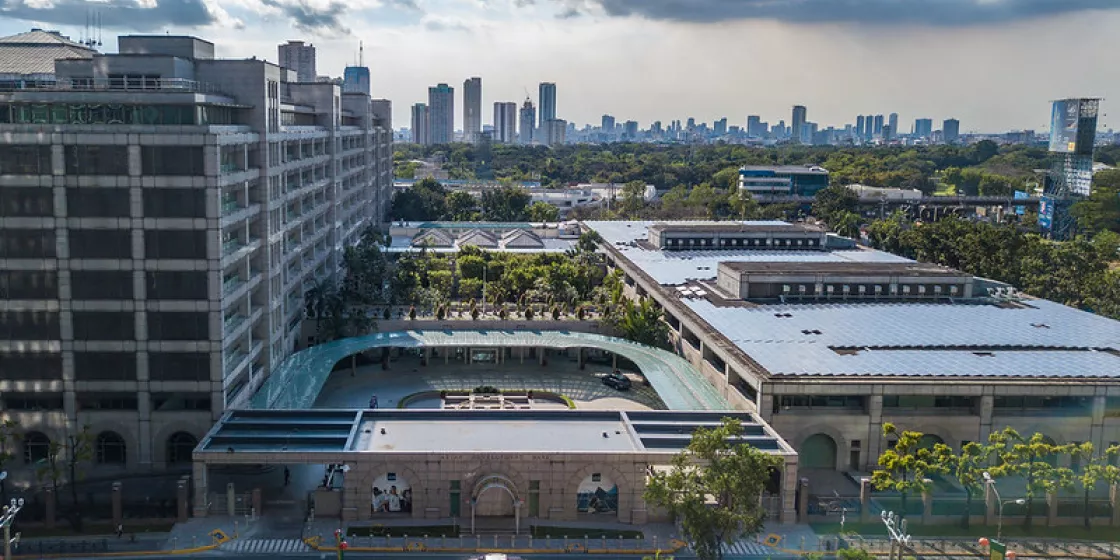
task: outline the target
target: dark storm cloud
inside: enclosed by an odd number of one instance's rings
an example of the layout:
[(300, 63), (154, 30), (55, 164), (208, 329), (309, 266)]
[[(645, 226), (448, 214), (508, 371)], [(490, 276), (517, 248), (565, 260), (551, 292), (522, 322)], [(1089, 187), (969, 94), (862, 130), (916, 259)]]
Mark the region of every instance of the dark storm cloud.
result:
[(308, 32), (322, 35), (331, 33), (348, 35), (350, 31), (342, 21), (347, 11), (347, 6), (341, 2), (330, 2), (323, 6), (313, 5), (306, 0), (261, 0), (262, 4), (280, 10), (292, 23), (298, 29)]
[(704, 23), (748, 19), (765, 19), (803, 23), (844, 22), (879, 24), (911, 24), (945, 26), (962, 26), (991, 23), (999, 23), (1095, 9), (1120, 9), (1120, 0), (595, 0), (609, 15), (620, 16), (636, 15), (653, 19)]
[(39, 2), (30, 4), (25, 0), (0, 0), (0, 18), (12, 18), (68, 26), (84, 26), (91, 13), (97, 13), (104, 28), (143, 31), (159, 30), (167, 26), (195, 27), (217, 23), (220, 15), (209, 9), (202, 0), (164, 0), (152, 7), (142, 6), (135, 0), (108, 0), (96, 2), (88, 2), (84, 0), (56, 0), (48, 4)]

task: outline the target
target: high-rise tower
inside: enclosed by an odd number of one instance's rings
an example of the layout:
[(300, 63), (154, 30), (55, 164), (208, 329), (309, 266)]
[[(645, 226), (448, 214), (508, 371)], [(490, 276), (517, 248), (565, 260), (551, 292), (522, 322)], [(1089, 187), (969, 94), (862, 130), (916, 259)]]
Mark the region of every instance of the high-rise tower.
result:
[(429, 88), (428, 119), (429, 127), (429, 143), (434, 144), (447, 144), (453, 142), (454, 138), (454, 89), (446, 84), (442, 83)]
[(463, 123), (464, 141), (472, 143), (477, 142), (481, 132), (482, 120), (481, 114), (482, 102), (482, 81), (480, 77), (473, 77), (466, 80), (463, 87)]

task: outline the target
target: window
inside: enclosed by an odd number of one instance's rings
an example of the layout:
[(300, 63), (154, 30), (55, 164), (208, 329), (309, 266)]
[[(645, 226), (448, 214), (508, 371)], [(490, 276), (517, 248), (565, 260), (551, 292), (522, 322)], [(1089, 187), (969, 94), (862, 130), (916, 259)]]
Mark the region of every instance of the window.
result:
[(136, 353), (132, 352), (74, 352), (75, 381), (137, 381)]
[(138, 409), (138, 401), (135, 393), (126, 393), (94, 392), (92, 393), (79, 393), (77, 396), (77, 406), (80, 411), (95, 410), (122, 410), (133, 411)]
[(96, 439), (95, 448), (96, 462), (99, 464), (113, 464), (124, 465), (126, 462), (126, 446), (122, 437), (115, 432), (107, 431), (99, 434)]
[(66, 175), (118, 175), (125, 176), (129, 175), (128, 152), (128, 146), (119, 145), (70, 145), (64, 147)]
[(211, 409), (211, 399), (209, 393), (153, 393), (151, 396), (151, 405), (152, 411), (162, 412), (177, 411), (204, 411), (209, 412)]
[(17, 259), (29, 259), (52, 258), (56, 256), (55, 229), (4, 229), (0, 235), (0, 258)]
[(107, 340), (128, 341), (135, 340), (135, 316), (133, 312), (79, 311), (73, 311), (72, 315), (73, 321), (73, 336), (75, 340)]
[(167, 448), (167, 463), (174, 464), (190, 463), (193, 459), (192, 455), (194, 449), (198, 444), (198, 440), (191, 434), (184, 432), (178, 432), (169, 437)]
[(6, 409), (10, 410), (29, 411), (40, 411), (63, 410), (63, 399), (61, 393), (52, 393), (36, 392), (34, 393), (5, 393), (3, 396), (3, 403)]
[(203, 155), (202, 146), (193, 147), (181, 146), (143, 146), (141, 150), (141, 168), (144, 175), (204, 176)]
[[(171, 125), (195, 125), (195, 107), (191, 105), (135, 105), (68, 103), (37, 104), (17, 103), (15, 104), (0, 104), (0, 123), (33, 124), (77, 124), (81, 125), (126, 124)], [(224, 117), (228, 121), (214, 124), (231, 124), (233, 110), (229, 108), (219, 108), (219, 117)], [(85, 87), (92, 86), (91, 79), (85, 78)], [(82, 84), (81, 79), (76, 77), (76, 85)], [(124, 80), (118, 81), (123, 88)]]
[(148, 324), (148, 340), (209, 340), (209, 314), (205, 312), (149, 312), (147, 316)]
[[(54, 204), (53, 189), (41, 187), (11, 187), (5, 186), (0, 192), (0, 217), (50, 217), (54, 215)], [(6, 146), (0, 153), (7, 149)]]
[(5, 145), (0, 152), (0, 175), (53, 175), (53, 169), (51, 157), (51, 145)]
[(149, 352), (148, 358), (149, 366), (149, 377), (151, 381), (207, 381), (211, 379), (210, 372), (211, 358), (210, 354), (204, 353), (169, 352)]
[(206, 300), (208, 296), (208, 273), (204, 271), (151, 271), (146, 273), (147, 285), (147, 300)]
[(70, 229), (69, 234), (70, 258), (99, 259), (132, 259), (132, 236), (130, 230), (122, 229)]
[(60, 330), (59, 313), (55, 311), (27, 310), (0, 310), (0, 340), (57, 340), (61, 338)]
[(798, 396), (781, 396), (774, 399), (773, 412), (779, 413), (785, 410), (810, 409), (821, 409), (861, 411), (865, 409), (866, 396)]
[(143, 190), (144, 216), (160, 218), (206, 218), (205, 190), (193, 188), (160, 188)]
[(71, 217), (129, 217), (131, 213), (130, 191), (126, 188), (73, 187), (66, 189), (67, 215)]
[(146, 258), (155, 259), (207, 259), (207, 253), (206, 232), (194, 230), (147, 230), (145, 234), (145, 252)]
[(0, 300), (17, 300), (58, 299), (58, 276), (56, 271), (40, 270), (9, 270), (0, 272)]
[(38, 353), (11, 351), (2, 351), (0, 355), (0, 371), (5, 379), (14, 380), (62, 380), (62, 362), (61, 355), (56, 353)]
[(40, 432), (29, 432), (22, 437), (24, 462), (28, 464), (33, 464), (48, 459), (50, 447), (50, 440), (46, 435)]
[(133, 271), (72, 270), (70, 283), (72, 300), (133, 300)]

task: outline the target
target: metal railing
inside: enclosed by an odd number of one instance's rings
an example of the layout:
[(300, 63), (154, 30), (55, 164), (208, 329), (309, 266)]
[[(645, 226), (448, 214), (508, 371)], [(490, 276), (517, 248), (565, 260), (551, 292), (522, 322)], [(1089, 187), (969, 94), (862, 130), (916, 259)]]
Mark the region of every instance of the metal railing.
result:
[(0, 91), (131, 91), (189, 93), (222, 93), (215, 85), (204, 82), (180, 78), (157, 78), (123, 77), (121, 78), (60, 78), (53, 81), (25, 81), (0, 83)]

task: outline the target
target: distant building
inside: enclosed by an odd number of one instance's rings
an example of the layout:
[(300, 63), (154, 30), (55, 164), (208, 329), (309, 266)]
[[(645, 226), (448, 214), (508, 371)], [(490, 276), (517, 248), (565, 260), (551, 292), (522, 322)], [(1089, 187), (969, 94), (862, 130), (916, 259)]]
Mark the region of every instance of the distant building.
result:
[(921, 138), (929, 138), (932, 134), (932, 119), (926, 118), (922, 118), (920, 119), (916, 119), (914, 127), (914, 136)]
[(362, 93), (369, 95), (371, 90), (370, 77), (370, 72), (369, 68), (362, 66), (349, 66), (344, 69), (342, 88), (343, 92), (352, 93)]
[(943, 133), (943, 141), (947, 144), (955, 144), (959, 139), (959, 133), (960, 125), (959, 120), (952, 118), (943, 121), (943, 125), (942, 129)]
[(493, 140), (502, 143), (515, 143), (517, 140), (516, 132), (517, 128), (517, 105), (513, 102), (494, 102), (494, 108), (493, 127), (494, 131)]
[(624, 122), (623, 132), (624, 136), (629, 139), (634, 140), (638, 135), (638, 123), (632, 120)]
[(312, 44), (301, 41), (287, 41), (289, 43), (278, 46), (279, 66), (297, 71), (297, 81), (304, 83), (313, 83), (317, 81), (316, 62), (316, 49)]
[(539, 121), (542, 125), (548, 121), (556, 119), (556, 83), (544, 82), (539, 84)]
[(565, 143), (566, 136), (567, 122), (561, 119), (553, 119), (541, 124), (544, 131), (544, 143), (549, 146), (558, 145)]
[(895, 132), (892, 126), (888, 124), (885, 124), (882, 129), (880, 137), (884, 143), (889, 143), (894, 137)]
[(807, 122), (807, 110), (805, 106), (798, 105), (793, 107), (792, 112), (792, 120), (791, 124), (793, 140), (798, 142), (802, 141), (801, 133), (803, 129), (803, 125)]
[(871, 140), (874, 134), (874, 115), (866, 115), (864, 118), (865, 125), (863, 137), (866, 140)]
[(0, 38), (0, 86), (22, 87), (55, 83), (55, 60), (60, 58), (69, 59), (91, 59), (97, 52), (90, 47), (73, 41), (68, 37), (57, 31), (47, 31), (33, 28), (31, 31), (7, 37)]
[(601, 127), (603, 131), (609, 133), (613, 132), (615, 125), (615, 117), (608, 115), (603, 115), (601, 122)]
[(813, 196), (820, 190), (826, 188), (829, 183), (829, 172), (820, 166), (812, 165), (805, 166), (745, 166), (740, 168), (739, 175), (739, 189), (748, 191), (755, 196)]
[(481, 130), (482, 118), (481, 114), (482, 106), (482, 81), (480, 77), (473, 77), (468, 79), (464, 83), (463, 98), (464, 102), (463, 115), (463, 123), (464, 141), (472, 143), (477, 142)]
[(881, 114), (874, 117), (874, 126), (873, 135), (877, 136), (881, 136), (885, 122), (884, 115)]
[(519, 116), (519, 138), (521, 144), (532, 144), (536, 124), (535, 119), (536, 115), (536, 111), (530, 99), (527, 98), (520, 109)]
[(749, 115), (747, 119), (746, 131), (748, 136), (757, 137), (761, 138), (767, 135), (766, 130), (762, 125), (762, 122), (759, 115)]
[(412, 106), (411, 124), (412, 140), (416, 144), (427, 145), (431, 144), (429, 133), (430, 122), (428, 105), (422, 103), (418, 103)]
[(448, 144), (454, 141), (454, 89), (446, 84), (442, 83), (429, 88), (428, 120), (429, 144)]
[(899, 129), (898, 127), (899, 123), (899, 117), (898, 113), (891, 113), (888, 118), (888, 123), (891, 128), (892, 133), (897, 136)]
[(713, 134), (716, 136), (723, 136), (727, 134), (727, 118), (723, 117), (713, 123)]
[(864, 136), (865, 120), (864, 115), (858, 115), (856, 122), (856, 135), (861, 138)]

